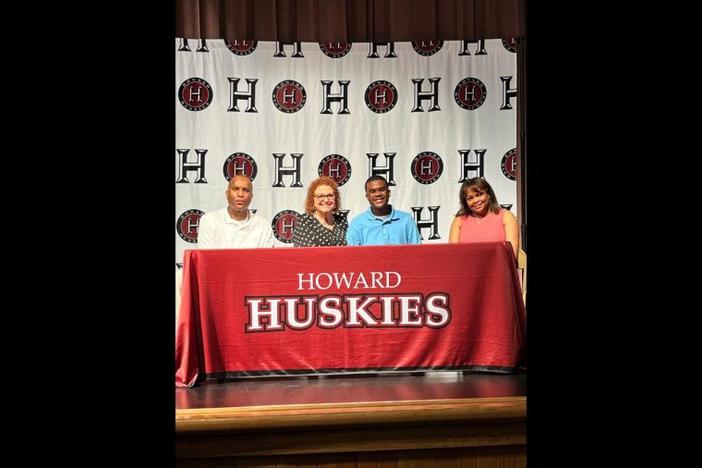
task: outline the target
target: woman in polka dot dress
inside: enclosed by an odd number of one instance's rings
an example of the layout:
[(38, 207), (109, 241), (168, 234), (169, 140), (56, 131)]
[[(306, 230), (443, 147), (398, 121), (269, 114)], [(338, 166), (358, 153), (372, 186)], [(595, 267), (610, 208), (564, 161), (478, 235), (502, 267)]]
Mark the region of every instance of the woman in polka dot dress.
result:
[(341, 202), (337, 183), (332, 178), (324, 176), (317, 179), (310, 184), (307, 193), (305, 208), (305, 213), (299, 216), (294, 228), (292, 240), (295, 247), (316, 246), (347, 246), (346, 235), (348, 224), (346, 218), (339, 213)]

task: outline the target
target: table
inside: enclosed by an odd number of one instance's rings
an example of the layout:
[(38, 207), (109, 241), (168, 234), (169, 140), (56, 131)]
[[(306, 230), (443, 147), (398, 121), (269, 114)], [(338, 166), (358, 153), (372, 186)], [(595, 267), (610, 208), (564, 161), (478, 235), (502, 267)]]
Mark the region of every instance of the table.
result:
[(476, 370), (511, 372), (523, 362), (525, 346), (525, 311), (513, 253), (508, 242), (335, 247), (201, 250), (187, 250), (184, 255), (182, 296), (176, 334), (176, 386), (189, 387), (206, 380), (282, 375), (348, 374), (363, 372), (405, 372), (429, 370)]

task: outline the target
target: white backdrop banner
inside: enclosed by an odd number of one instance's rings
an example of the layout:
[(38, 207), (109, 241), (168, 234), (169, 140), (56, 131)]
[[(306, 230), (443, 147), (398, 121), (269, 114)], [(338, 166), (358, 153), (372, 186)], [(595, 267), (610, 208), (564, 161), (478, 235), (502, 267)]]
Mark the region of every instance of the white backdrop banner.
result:
[(516, 46), (508, 40), (372, 43), (290, 43), (212, 40), (203, 41), (178, 38), (175, 42), (176, 52), (175, 92), (176, 96), (175, 189), (176, 263), (181, 263), (184, 249), (197, 248), (198, 220), (203, 213), (226, 207), (225, 189), (232, 175), (243, 172), (253, 179), (254, 195), (251, 208), (270, 221), (278, 247), (290, 246), (296, 214), (303, 213), (308, 183), (321, 175), (331, 176), (340, 184), (341, 208), (350, 220), (369, 207), (364, 195), (364, 181), (372, 175), (383, 175), (389, 182), (393, 207), (413, 214), (424, 242), (447, 242), (450, 224), (459, 207), (458, 189), (464, 179), (483, 175), (494, 188), (499, 202), (516, 215)]

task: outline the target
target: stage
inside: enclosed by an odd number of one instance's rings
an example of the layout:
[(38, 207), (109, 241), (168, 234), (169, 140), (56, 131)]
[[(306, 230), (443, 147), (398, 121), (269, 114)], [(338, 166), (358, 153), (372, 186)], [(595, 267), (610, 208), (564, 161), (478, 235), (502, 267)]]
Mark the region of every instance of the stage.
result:
[(176, 388), (176, 450), (177, 466), (296, 466), (306, 465), (335, 467), (368, 466), (387, 468), (405, 466), (526, 466), (526, 373), (505, 374), (433, 371), (389, 375), (367, 374), (352, 376), (272, 377), (223, 382), (206, 382), (194, 388)]

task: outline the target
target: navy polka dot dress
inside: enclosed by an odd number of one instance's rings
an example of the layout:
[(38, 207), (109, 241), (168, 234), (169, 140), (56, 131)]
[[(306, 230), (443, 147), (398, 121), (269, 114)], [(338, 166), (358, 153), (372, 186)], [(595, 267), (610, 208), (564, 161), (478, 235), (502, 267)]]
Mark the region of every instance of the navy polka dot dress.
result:
[(292, 240), (295, 247), (316, 246), (343, 246), (347, 245), (346, 238), (346, 234), (348, 227), (348, 222), (345, 216), (334, 212), (334, 227), (332, 231), (321, 224), (313, 214), (304, 213), (297, 218), (294, 228)]

